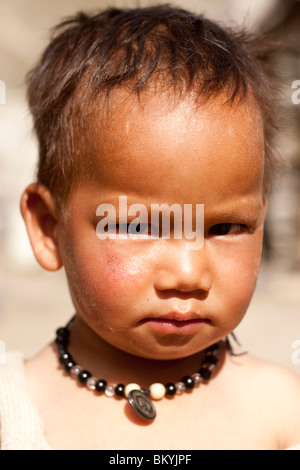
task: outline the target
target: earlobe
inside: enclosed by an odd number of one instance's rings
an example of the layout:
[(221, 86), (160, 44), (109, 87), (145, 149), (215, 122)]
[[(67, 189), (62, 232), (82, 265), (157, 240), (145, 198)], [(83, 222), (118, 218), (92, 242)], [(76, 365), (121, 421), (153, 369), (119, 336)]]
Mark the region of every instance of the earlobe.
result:
[(38, 183), (33, 183), (27, 187), (22, 196), (21, 201), (21, 212), (25, 223), (32, 248), (35, 256), (39, 264), (46, 270), (53, 271), (60, 269), (62, 262), (59, 252), (58, 235), (58, 217), (55, 209), (55, 205), (53, 197), (48, 189), (44, 186)]

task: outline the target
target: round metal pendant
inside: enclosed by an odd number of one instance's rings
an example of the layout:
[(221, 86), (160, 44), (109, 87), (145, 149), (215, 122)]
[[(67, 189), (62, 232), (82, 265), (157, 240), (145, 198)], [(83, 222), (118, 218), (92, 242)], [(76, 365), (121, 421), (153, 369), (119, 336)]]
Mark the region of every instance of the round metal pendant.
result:
[(152, 402), (145, 393), (138, 390), (132, 390), (128, 395), (128, 401), (131, 406), (136, 413), (142, 418), (149, 421), (153, 420), (156, 416), (156, 411)]

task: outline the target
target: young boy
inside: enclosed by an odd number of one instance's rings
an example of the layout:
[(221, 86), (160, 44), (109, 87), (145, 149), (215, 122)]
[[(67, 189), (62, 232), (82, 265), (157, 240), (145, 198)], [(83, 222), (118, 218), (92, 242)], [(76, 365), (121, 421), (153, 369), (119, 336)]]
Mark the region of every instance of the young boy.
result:
[[(107, 10), (92, 18), (82, 13), (61, 25), (29, 79), (29, 100), (40, 148), (37, 182), (30, 185), (23, 194), (21, 208), (35, 256), (42, 267), (54, 271), (64, 266), (76, 314), (68, 326), (57, 331), (57, 340), (23, 365), (19, 356), (10, 355), (0, 381), (7, 404), (0, 409), (2, 449), (285, 449), (300, 443), (300, 378), (291, 372), (248, 355), (230, 356), (224, 340), (242, 320), (254, 292), (261, 260), (263, 229), (268, 193), (277, 162), (272, 152), (271, 137), (275, 128), (273, 92), (261, 61), (262, 51), (248, 36), (228, 31), (205, 19), (179, 9), (163, 6), (136, 10)], [(156, 204), (179, 208), (204, 206), (203, 243), (196, 250), (190, 236), (177, 236), (178, 220), (172, 210), (169, 237), (153, 221), (151, 209)], [(28, 418), (14, 429), (12, 421), (16, 409)], [(193, 228), (201, 229), (201, 220), (192, 211)]]

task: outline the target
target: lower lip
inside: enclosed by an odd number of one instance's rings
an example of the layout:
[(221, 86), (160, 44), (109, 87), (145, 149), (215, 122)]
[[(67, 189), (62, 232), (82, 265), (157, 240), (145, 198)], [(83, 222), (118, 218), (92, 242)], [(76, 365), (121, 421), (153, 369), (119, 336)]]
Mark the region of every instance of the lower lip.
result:
[(182, 335), (194, 333), (196, 331), (206, 323), (207, 323), (207, 320), (201, 319), (182, 321), (163, 319), (147, 319), (143, 322), (150, 328), (154, 331), (166, 334), (182, 334)]

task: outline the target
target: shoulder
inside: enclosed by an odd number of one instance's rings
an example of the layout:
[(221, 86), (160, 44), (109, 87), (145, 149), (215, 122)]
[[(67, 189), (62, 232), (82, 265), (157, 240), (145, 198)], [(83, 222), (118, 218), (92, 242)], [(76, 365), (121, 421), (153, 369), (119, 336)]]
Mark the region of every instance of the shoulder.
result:
[(276, 434), (279, 449), (284, 449), (295, 445), (300, 444), (300, 375), (280, 365), (246, 354), (238, 357), (228, 356), (226, 360), (228, 372), (232, 375), (235, 386), (253, 408), (268, 420)]
[[(274, 390), (276, 396), (281, 393), (286, 393), (289, 389), (290, 393), (294, 391), (297, 395), (300, 390), (300, 375), (287, 368), (270, 361), (265, 360), (246, 354), (245, 355), (236, 357), (229, 357), (229, 360), (234, 368), (235, 365), (236, 372), (244, 376), (244, 380), (250, 380), (253, 384), (257, 384), (255, 388), (264, 389), (267, 391)], [(299, 407), (300, 405), (299, 395), (298, 395)], [(259, 391), (263, 394), (263, 390)]]

